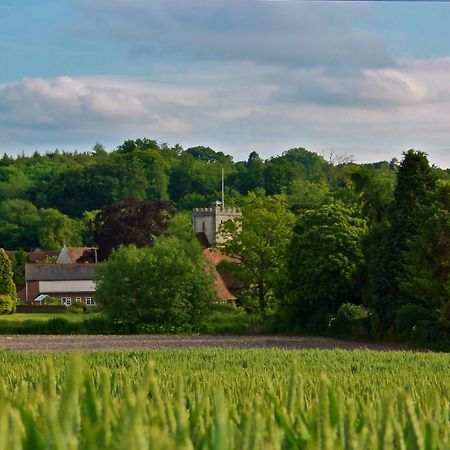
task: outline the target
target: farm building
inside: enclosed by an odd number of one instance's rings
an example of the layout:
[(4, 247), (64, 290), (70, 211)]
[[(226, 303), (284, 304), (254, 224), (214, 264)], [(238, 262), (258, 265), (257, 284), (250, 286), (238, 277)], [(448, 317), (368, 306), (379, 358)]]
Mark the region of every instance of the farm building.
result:
[(26, 289), (26, 302), (32, 302), (41, 295), (48, 295), (60, 299), (62, 304), (69, 305), (78, 302), (91, 306), (95, 305), (94, 295), (95, 291), (95, 282), (96, 264), (76, 264), (71, 263), (51, 264), (34, 263), (34, 264), (26, 264), (25, 271)]

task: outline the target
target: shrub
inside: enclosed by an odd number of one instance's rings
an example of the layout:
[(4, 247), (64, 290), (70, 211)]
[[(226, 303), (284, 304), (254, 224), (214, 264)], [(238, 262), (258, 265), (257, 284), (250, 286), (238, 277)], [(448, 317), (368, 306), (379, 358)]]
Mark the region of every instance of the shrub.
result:
[(85, 305), (83, 303), (79, 302), (75, 302), (75, 303), (68, 307), (67, 310), (67, 311), (71, 313), (78, 314), (83, 313), (86, 309)]
[(42, 306), (43, 305), (61, 305), (61, 300), (60, 300), (57, 298), (49, 296), (47, 296), (40, 302)]
[(14, 312), (14, 302), (10, 295), (3, 294), (1, 295), (0, 296), (0, 314), (10, 314)]
[(341, 305), (337, 312), (335, 317), (330, 320), (329, 325), (332, 333), (339, 336), (360, 337), (366, 336), (368, 332), (368, 321), (369, 313), (367, 309), (362, 306), (356, 305), (348, 302)]
[(209, 305), (215, 298), (211, 276), (205, 271), (205, 264), (199, 244), (195, 241), (185, 242), (173, 237), (158, 239), (154, 247), (138, 248), (134, 246), (123, 247), (113, 252), (109, 260), (98, 268), (99, 281), (95, 297), (102, 306), (102, 311), (115, 321), (120, 321), (127, 324), (143, 324), (185, 326), (198, 324), (207, 314)]
[(3, 305), (2, 314), (9, 314), (15, 311), (17, 297), (16, 292), (16, 288), (13, 279), (13, 275), (12, 264), (5, 252), (4, 249), (0, 248), (0, 295), (5, 296), (3, 300)]
[(431, 320), (418, 320), (414, 326), (411, 335), (412, 341), (416, 344), (430, 348), (449, 351), (450, 349), (450, 321), (446, 320), (441, 321)]
[(428, 321), (434, 318), (433, 317), (432, 313), (424, 307), (420, 305), (408, 303), (402, 306), (397, 310), (396, 317), (396, 325), (397, 333), (401, 336), (405, 338), (410, 338), (415, 326), (417, 325), (418, 321)]

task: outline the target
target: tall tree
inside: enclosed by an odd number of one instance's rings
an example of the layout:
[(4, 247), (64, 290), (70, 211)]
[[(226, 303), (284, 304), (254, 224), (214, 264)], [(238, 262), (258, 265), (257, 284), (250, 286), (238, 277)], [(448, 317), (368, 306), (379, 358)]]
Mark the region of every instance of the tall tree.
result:
[(394, 193), (394, 198), (387, 211), (387, 225), (375, 231), (379, 236), (380, 245), (376, 248), (369, 246), (372, 252), (366, 255), (368, 263), (369, 303), (377, 314), (381, 328), (390, 327), (395, 321), (396, 312), (400, 305), (409, 303), (409, 299), (400, 286), (406, 275), (404, 266), (405, 262), (404, 255), (408, 248), (408, 241), (415, 235), (424, 224), (425, 208), (430, 199), (430, 195), (435, 185), (433, 175), (425, 153), (410, 150), (404, 154), (404, 158), (399, 167), (396, 187)]
[(285, 196), (278, 195), (274, 196), (258, 196), (251, 192), (245, 200), (242, 209), (242, 219), (235, 221), (228, 221), (223, 224), (221, 232), (224, 242), (222, 246), (225, 252), (238, 258), (240, 262), (239, 271), (246, 283), (247, 289), (258, 299), (259, 309), (264, 314), (268, 309), (268, 298), (273, 292), (284, 265), (286, 257), (286, 249), (291, 237), (294, 216), (288, 209)]
[(346, 302), (358, 303), (360, 298), (356, 283), (357, 270), (363, 259), (361, 240), (366, 230), (365, 220), (355, 217), (354, 212), (345, 207), (342, 203), (338, 202), (333, 204), (327, 204), (315, 210), (310, 210), (303, 213), (295, 225), (291, 244), (289, 248), (288, 261), (287, 306), (294, 314), (299, 323), (308, 326), (312, 319), (323, 324), (328, 314), (336, 312), (340, 305)]
[(410, 303), (417, 304), (425, 308), (438, 318), (450, 320), (450, 181), (439, 181), (436, 192), (430, 198), (430, 202), (425, 208), (424, 222), (415, 235), (411, 236), (407, 244), (407, 249), (404, 255), (404, 265), (405, 277), (399, 280), (400, 288)]

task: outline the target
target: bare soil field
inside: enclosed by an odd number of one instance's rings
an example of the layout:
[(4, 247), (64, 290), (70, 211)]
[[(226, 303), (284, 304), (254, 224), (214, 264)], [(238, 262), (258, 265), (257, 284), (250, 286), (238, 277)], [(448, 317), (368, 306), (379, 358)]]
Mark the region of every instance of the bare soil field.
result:
[(5, 335), (0, 337), (0, 350), (29, 351), (74, 351), (81, 350), (85, 351), (116, 350), (171, 349), (206, 348), (276, 348), (293, 350), (304, 349), (343, 349), (347, 350), (366, 349), (381, 351), (404, 350), (412, 350), (407, 346), (399, 344), (370, 343), (347, 341), (324, 337), (260, 336), (211, 335), (82, 335)]

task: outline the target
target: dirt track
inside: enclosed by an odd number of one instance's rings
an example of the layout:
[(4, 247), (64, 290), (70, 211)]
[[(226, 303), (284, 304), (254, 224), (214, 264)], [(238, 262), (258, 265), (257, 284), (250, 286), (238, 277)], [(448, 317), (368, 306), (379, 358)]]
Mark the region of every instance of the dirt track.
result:
[(213, 347), (224, 348), (277, 348), (294, 350), (299, 349), (343, 349), (350, 350), (364, 348), (380, 351), (393, 350), (408, 350), (407, 346), (397, 345), (355, 342), (319, 337), (254, 336), (215, 335), (171, 336), (149, 335), (75, 335), (71, 336), (63, 335), (1, 335), (0, 340), (0, 350), (5, 349), (20, 351), (59, 351), (92, 350), (182, 349), (191, 348), (209, 348)]

